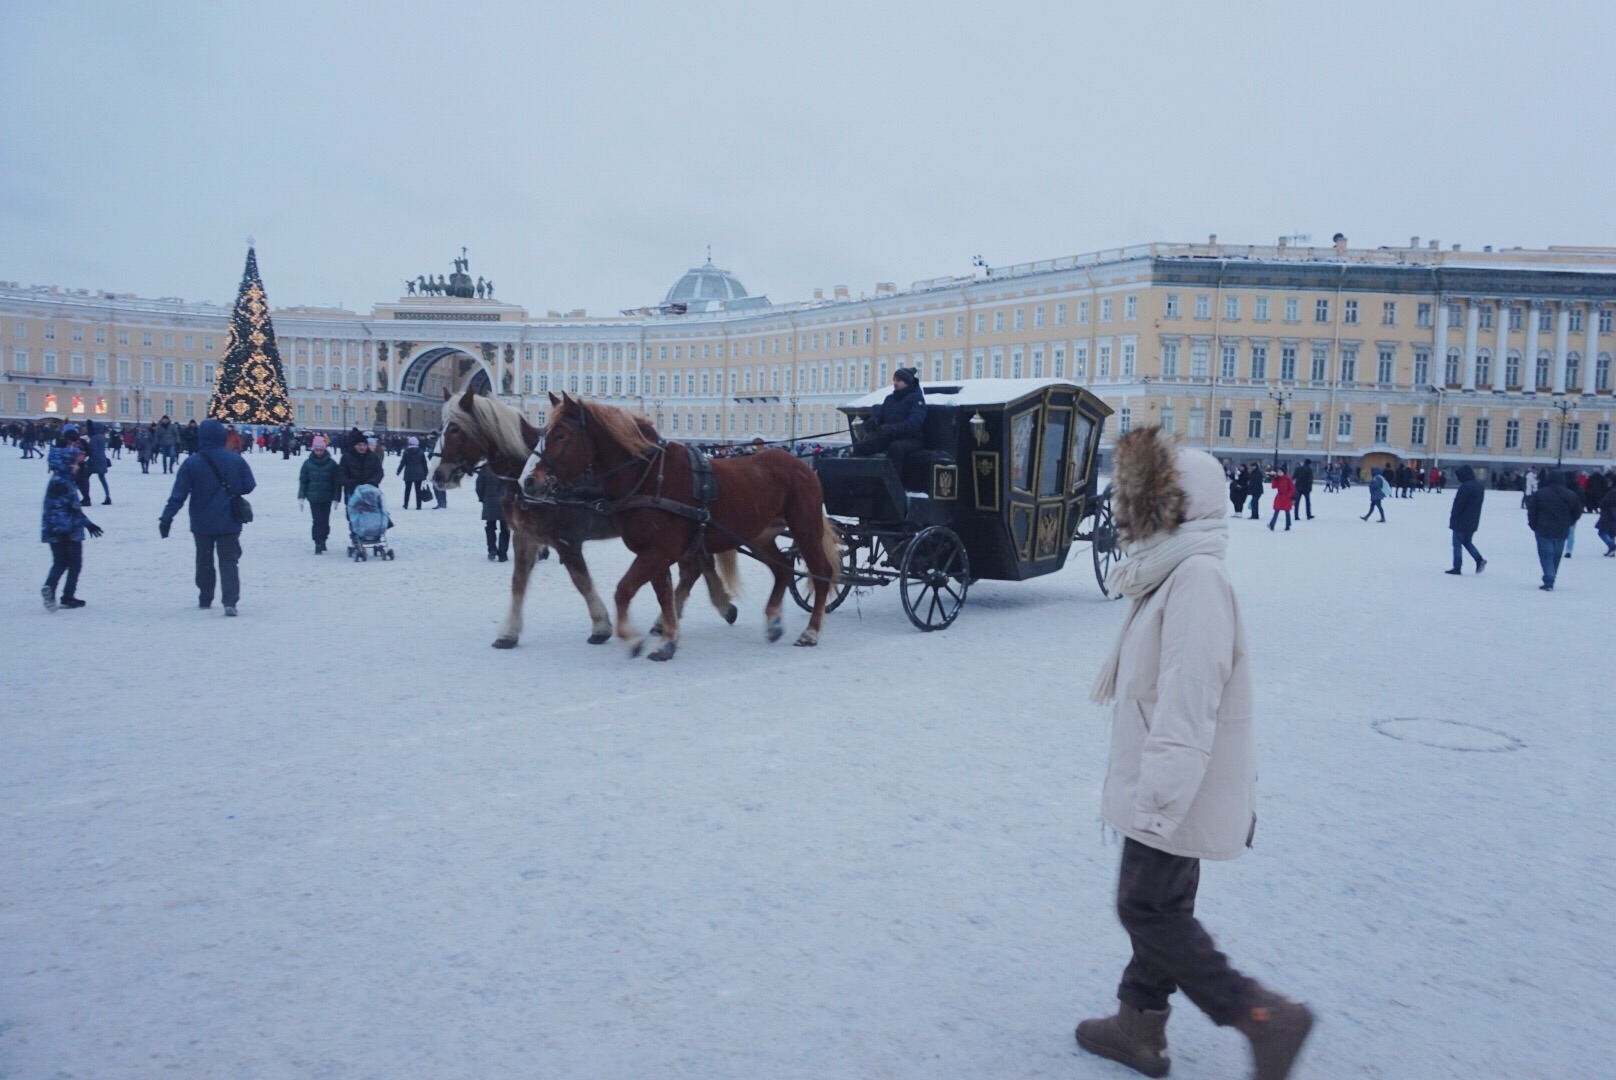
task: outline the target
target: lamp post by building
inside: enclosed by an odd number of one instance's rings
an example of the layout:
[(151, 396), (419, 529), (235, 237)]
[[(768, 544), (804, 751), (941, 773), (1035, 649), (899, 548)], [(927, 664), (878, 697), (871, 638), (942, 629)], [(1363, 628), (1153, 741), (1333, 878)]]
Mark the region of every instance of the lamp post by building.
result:
[(798, 408), (800, 397), (793, 395), (788, 398), (790, 410), (789, 420), (790, 428), (790, 445), (795, 449), (797, 437), (798, 415)]
[(1294, 395), (1281, 388), (1270, 392), (1269, 397), (1276, 401), (1275, 436), (1275, 444), (1273, 456), (1273, 469), (1277, 472), (1279, 465), (1280, 440), (1283, 421), (1286, 414), (1286, 405)]
[(143, 420), (143, 415), (141, 407), (143, 395), (143, 388), (141, 384), (135, 384), (131, 387), (135, 400), (135, 422), (138, 426)]
[(1440, 448), (1441, 444), (1438, 440), (1439, 433), (1434, 428), (1442, 423), (1442, 408), (1445, 395), (1445, 388), (1430, 383), (1427, 388), (1436, 394), (1437, 406), (1434, 419), (1436, 423), (1431, 431), (1427, 433), (1427, 438), (1432, 439), (1431, 444), (1433, 456), (1433, 469), (1440, 470)]
[(660, 433), (663, 423), (663, 413), (662, 415), (663, 401), (660, 397), (653, 399), (654, 421), (654, 425)]
[(1557, 446), (1556, 469), (1560, 469), (1563, 463), (1563, 456), (1565, 444), (1565, 432), (1568, 420), (1568, 413), (1573, 406), (1568, 396), (1562, 393), (1553, 395), (1552, 407), (1559, 412), (1559, 428)]

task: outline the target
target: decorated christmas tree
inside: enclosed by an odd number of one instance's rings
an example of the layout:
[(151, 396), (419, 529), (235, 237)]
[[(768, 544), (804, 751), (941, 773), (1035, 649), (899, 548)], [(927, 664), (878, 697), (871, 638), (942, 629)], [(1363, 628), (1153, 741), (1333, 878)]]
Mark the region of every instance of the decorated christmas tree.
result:
[(214, 393), (208, 408), (208, 416), (226, 423), (283, 425), (293, 421), (293, 412), (287, 396), (286, 381), (253, 248), (250, 246), (227, 337), (226, 354), (219, 368)]

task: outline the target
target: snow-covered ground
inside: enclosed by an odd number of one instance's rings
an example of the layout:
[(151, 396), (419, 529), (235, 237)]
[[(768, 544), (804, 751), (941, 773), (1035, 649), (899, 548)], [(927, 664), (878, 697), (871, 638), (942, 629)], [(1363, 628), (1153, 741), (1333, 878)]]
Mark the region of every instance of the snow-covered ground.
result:
[[(1125, 609), (1100, 599), (1085, 550), (1059, 575), (1023, 584), (978, 583), (956, 625), (934, 636), (912, 630), (892, 589), (848, 600), (814, 650), (789, 646), (806, 617), (790, 608), (785, 642), (762, 640), (763, 577), (750, 565), (741, 621), (731, 628), (695, 597), (675, 662), (629, 661), (617, 645), (589, 647), (584, 607), (554, 562), (540, 564), (519, 650), (489, 648), (505, 604), (507, 567), (488, 563), (471, 492), (453, 492), (448, 511), (402, 511), (388, 459), (398, 561), (361, 565), (313, 552), (293, 497), (297, 463), (255, 454), (257, 520), (246, 533), (240, 619), (196, 609), (188, 535), (156, 535), (169, 480), (124, 458), (111, 472), (115, 504), (89, 511), (108, 534), (86, 544), (85, 610), (44, 613), (37, 594), (50, 560), (37, 532), (45, 471), (7, 447), (0, 457), (0, 815), (0, 1076), (263, 1077), (1118, 1078), (1134, 1074), (1076, 1050), (1072, 1024), (1109, 1007), (1128, 946), (1111, 909), (1117, 853), (1096, 824), (1108, 722), (1086, 693)], [(1386, 503), (1390, 524), (1362, 524), (1365, 492), (1317, 496), (1318, 517), (1287, 534), (1236, 521), (1231, 559), (1256, 654), (1261, 762), (1257, 848), (1238, 862), (1205, 865), (1200, 913), (1238, 965), (1314, 1005), (1321, 1021), (1298, 1076), (1413, 1077), (1594, 1076), (1616, 1055), (1615, 715), (1610, 680), (1616, 572), (1585, 521), (1557, 592), (1544, 595), (1517, 496), (1489, 492), (1478, 544), (1492, 563), (1483, 576), (1448, 577), (1447, 494)], [(1170, 1029), (1175, 1077), (1243, 1076), (1244, 1043), (1180, 1000)], [(600, 543), (589, 554), (605, 594), (627, 563), (620, 547)]]

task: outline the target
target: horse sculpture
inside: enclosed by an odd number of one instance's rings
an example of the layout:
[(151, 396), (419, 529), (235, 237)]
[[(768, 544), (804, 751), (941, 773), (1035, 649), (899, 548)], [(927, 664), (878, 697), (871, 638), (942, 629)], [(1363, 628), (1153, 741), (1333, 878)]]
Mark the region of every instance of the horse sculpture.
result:
[[(596, 592), (581, 550), (585, 541), (618, 538), (618, 525), (602, 512), (579, 506), (552, 505), (520, 499), (514, 480), (504, 494), (503, 511), (515, 534), (510, 608), (492, 645), (497, 648), (515, 648), (522, 630), (525, 593), (535, 561), (543, 548), (552, 547), (588, 606), (591, 620), (590, 644), (601, 644), (610, 638), (612, 627), (605, 606)], [(444, 427), (438, 444), (440, 457), (432, 482), (441, 489), (455, 488), (485, 460), (496, 474), (513, 479), (522, 468), (540, 433), (513, 408), (469, 391), (444, 403)], [(738, 591), (737, 558), (733, 552), (714, 557), (682, 559), (678, 598), (680, 611), (698, 576), (705, 578), (713, 604), (730, 624), (738, 617), (732, 598)]]
[[(765, 609), (765, 633), (771, 643), (782, 637), (781, 602), (794, 574), (791, 559), (774, 544), (775, 538), (788, 530), (796, 540), (813, 581), (814, 606), (808, 627), (796, 641), (799, 646), (817, 645), (830, 587), (839, 575), (840, 540), (824, 513), (819, 478), (805, 462), (779, 449), (705, 463), (678, 443), (660, 441), (622, 410), (552, 393), (553, 418), (522, 474), (524, 489), (550, 479), (566, 488), (591, 478), (607, 493), (607, 507), (635, 559), (615, 590), (617, 635), (637, 657), (644, 643), (629, 621), (629, 604), (642, 586), (650, 582), (660, 603), (663, 642), (649, 658), (669, 660), (678, 648), (679, 616), (668, 568), (694, 552), (732, 553), (742, 547), (773, 571), (774, 585)], [(701, 490), (708, 476), (716, 480), (716, 492)]]

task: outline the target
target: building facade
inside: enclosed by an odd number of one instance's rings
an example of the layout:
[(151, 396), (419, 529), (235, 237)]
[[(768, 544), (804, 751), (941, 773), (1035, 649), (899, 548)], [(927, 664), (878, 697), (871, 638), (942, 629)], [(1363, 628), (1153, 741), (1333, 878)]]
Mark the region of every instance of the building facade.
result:
[[(472, 386), (498, 394), (543, 424), (550, 392), (564, 391), (641, 411), (669, 437), (695, 441), (847, 438), (836, 406), (887, 382), (896, 366), (916, 367), (926, 381), (1063, 376), (1090, 386), (1118, 411), (1109, 438), (1133, 424), (1157, 423), (1221, 457), (1471, 463), (1493, 471), (1563, 461), (1578, 468), (1611, 466), (1616, 249), (1574, 248), (1469, 252), (1432, 245), (1369, 249), (1222, 245), (1213, 237), (1205, 244), (1153, 244), (916, 282), (904, 291), (886, 283), (857, 298), (845, 287), (787, 304), (749, 295), (735, 276), (708, 264), (684, 274), (660, 304), (601, 318), (580, 311), (534, 316), (518, 305), (484, 299), (414, 295), (374, 306), (368, 314), (299, 306), (272, 312), (293, 403), (305, 427), (435, 428), (445, 395)], [(123, 422), (204, 416), (230, 313), (220, 306), (13, 285), (0, 287), (0, 418), (82, 414)]]

